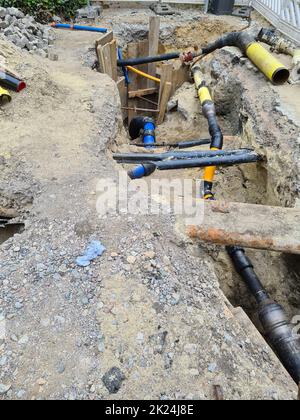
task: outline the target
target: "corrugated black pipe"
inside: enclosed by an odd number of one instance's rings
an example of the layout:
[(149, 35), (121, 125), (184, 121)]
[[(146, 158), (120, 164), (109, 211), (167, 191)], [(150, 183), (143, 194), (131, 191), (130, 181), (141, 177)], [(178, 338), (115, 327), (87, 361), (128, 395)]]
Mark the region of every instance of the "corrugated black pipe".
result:
[(260, 281), (253, 268), (253, 265), (242, 248), (236, 247), (227, 247), (227, 251), (233, 262), (237, 272), (240, 274), (259, 305), (259, 318), (266, 335), (266, 337), (281, 361), (296, 383), (299, 385), (300, 381), (300, 336), (293, 331), (293, 326), (289, 321), (286, 313), (282, 306), (271, 300), (267, 292)]

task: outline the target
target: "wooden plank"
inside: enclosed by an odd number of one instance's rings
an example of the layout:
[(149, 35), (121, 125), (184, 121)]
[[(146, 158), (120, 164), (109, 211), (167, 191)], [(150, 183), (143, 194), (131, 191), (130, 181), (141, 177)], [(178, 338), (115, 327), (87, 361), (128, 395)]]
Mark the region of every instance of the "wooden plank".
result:
[(176, 60), (173, 65), (172, 86), (172, 96), (176, 91), (176, 90), (180, 88), (185, 82), (189, 81), (189, 74), (190, 70), (189, 66), (186, 65), (181, 62), (182, 61)]
[(188, 235), (193, 238), (199, 238), (203, 241), (220, 245), (240, 246), (248, 248), (277, 251), (287, 253), (300, 254), (300, 208), (287, 208), (266, 206), (262, 205), (238, 203), (229, 203), (214, 201), (204, 201), (204, 219), (200, 225), (187, 226)]
[(112, 41), (113, 41), (114, 37), (114, 35), (112, 31), (108, 32), (103, 36), (99, 39), (95, 41), (95, 43), (96, 51), (98, 46), (103, 46)]
[(98, 60), (99, 64), (99, 70), (101, 73), (105, 73), (105, 62), (103, 52), (103, 46), (98, 46), (96, 51), (97, 53)]
[[(156, 55), (158, 54), (159, 46), (160, 23), (160, 18), (157, 16), (151, 16), (149, 22), (149, 45), (148, 52), (149, 56)], [(156, 76), (156, 63), (150, 63), (147, 70), (150, 75), (155, 76)], [(153, 87), (155, 82), (148, 80), (147, 82), (147, 86), (149, 87)]]
[(111, 58), (112, 74), (112, 78), (116, 83), (118, 79), (117, 68), (117, 44), (116, 40), (114, 40), (109, 43), (110, 47)]
[[(107, 74), (115, 81), (117, 81), (117, 66), (116, 45), (116, 40), (114, 40), (110, 43), (109, 43), (102, 47), (98, 47), (98, 50), (100, 50), (100, 60), (103, 61), (99, 67), (103, 67), (103, 72)], [(103, 58), (102, 56), (103, 53)]]
[[(130, 43), (129, 45), (128, 43), (127, 53), (127, 57), (130, 58), (134, 58), (138, 57), (139, 51), (140, 46), (139, 43)], [(133, 110), (133, 108), (137, 106), (136, 100), (134, 99), (129, 99), (128, 102), (128, 107), (132, 109), (128, 110), (128, 124), (130, 124), (131, 120), (135, 117), (137, 113)], [(139, 88), (139, 84), (140, 76), (132, 72), (131, 72), (129, 78), (130, 76), (130, 89), (134, 90), (138, 90)]]
[(158, 88), (154, 87), (156, 88), (151, 88), (141, 89), (134, 91), (129, 91), (128, 93), (128, 97), (131, 98), (139, 97), (144, 96), (151, 95), (157, 92), (158, 92)]
[(159, 114), (157, 120), (157, 124), (159, 125), (160, 123), (161, 125), (164, 120), (165, 115), (168, 101), (169, 101), (171, 94), (172, 89), (172, 85), (169, 81), (164, 84), (164, 88), (161, 97), (159, 108)]
[[(138, 56), (139, 50), (139, 43), (130, 43), (129, 45), (128, 43), (127, 54), (127, 59), (139, 57)], [(138, 75), (132, 72), (130, 74), (130, 87), (132, 90), (136, 90), (139, 89), (138, 82)]]
[(165, 64), (162, 64), (161, 69), (161, 79), (159, 97), (158, 103), (160, 103), (166, 81), (167, 82), (172, 84), (173, 68), (173, 64), (169, 63)]
[(120, 77), (117, 83), (117, 87), (119, 92), (121, 105), (122, 109), (123, 120), (125, 120), (127, 118), (128, 114), (128, 112), (123, 108), (128, 106), (128, 90), (126, 84), (125, 77)]
[[(148, 55), (149, 45), (149, 40), (139, 41), (138, 52), (138, 57), (143, 57)], [(138, 83), (138, 88), (140, 89), (147, 88), (148, 86), (148, 80), (145, 78), (141, 76), (139, 76), (137, 77)], [(146, 73), (148, 72), (148, 64), (146, 64), (138, 66), (138, 69)]]

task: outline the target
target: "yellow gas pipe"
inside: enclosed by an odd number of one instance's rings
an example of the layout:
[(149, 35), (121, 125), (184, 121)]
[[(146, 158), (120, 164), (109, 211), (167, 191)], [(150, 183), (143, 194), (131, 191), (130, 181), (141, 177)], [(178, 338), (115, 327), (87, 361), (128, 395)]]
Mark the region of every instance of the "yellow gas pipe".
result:
[(11, 97), (10, 93), (6, 90), (0, 87), (0, 105), (3, 105), (11, 101), (12, 98)]
[[(214, 104), (210, 92), (203, 79), (202, 74), (200, 68), (197, 67), (193, 69), (193, 73), (195, 84), (198, 94), (200, 102), (202, 107), (208, 105), (214, 109)], [(203, 177), (204, 183), (212, 184), (213, 183), (216, 171), (216, 167), (213, 166), (205, 168)], [(212, 199), (213, 197), (212, 191), (205, 192), (204, 199)], [(214, 147), (213, 142), (210, 150), (219, 150), (223, 147)]]

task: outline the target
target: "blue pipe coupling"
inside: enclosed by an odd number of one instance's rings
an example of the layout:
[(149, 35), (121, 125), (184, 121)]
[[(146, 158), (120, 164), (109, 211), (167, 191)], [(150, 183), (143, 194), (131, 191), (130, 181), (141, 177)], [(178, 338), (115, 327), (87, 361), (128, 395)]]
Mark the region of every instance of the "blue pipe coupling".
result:
[(128, 171), (128, 175), (132, 180), (137, 179), (138, 179), (149, 176), (150, 175), (156, 170), (156, 165), (152, 163), (148, 163), (150, 164), (141, 164), (132, 169), (133, 170)]
[(129, 127), (129, 133), (132, 140), (134, 140), (141, 136), (142, 136), (143, 145), (144, 144), (148, 147), (154, 145), (156, 140), (155, 134), (155, 130), (156, 128), (155, 123), (153, 119), (149, 117), (145, 117), (137, 116), (131, 120)]

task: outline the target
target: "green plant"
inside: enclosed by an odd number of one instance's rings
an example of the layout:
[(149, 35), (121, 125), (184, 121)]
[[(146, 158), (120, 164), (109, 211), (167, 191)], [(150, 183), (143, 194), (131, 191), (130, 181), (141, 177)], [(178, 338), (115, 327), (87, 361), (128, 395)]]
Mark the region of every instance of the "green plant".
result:
[(5, 7), (16, 7), (26, 13), (34, 15), (38, 18), (40, 16), (44, 16), (48, 13), (49, 14), (57, 14), (66, 18), (69, 18), (74, 16), (77, 9), (87, 4), (87, 0), (0, 0), (0, 6)]

